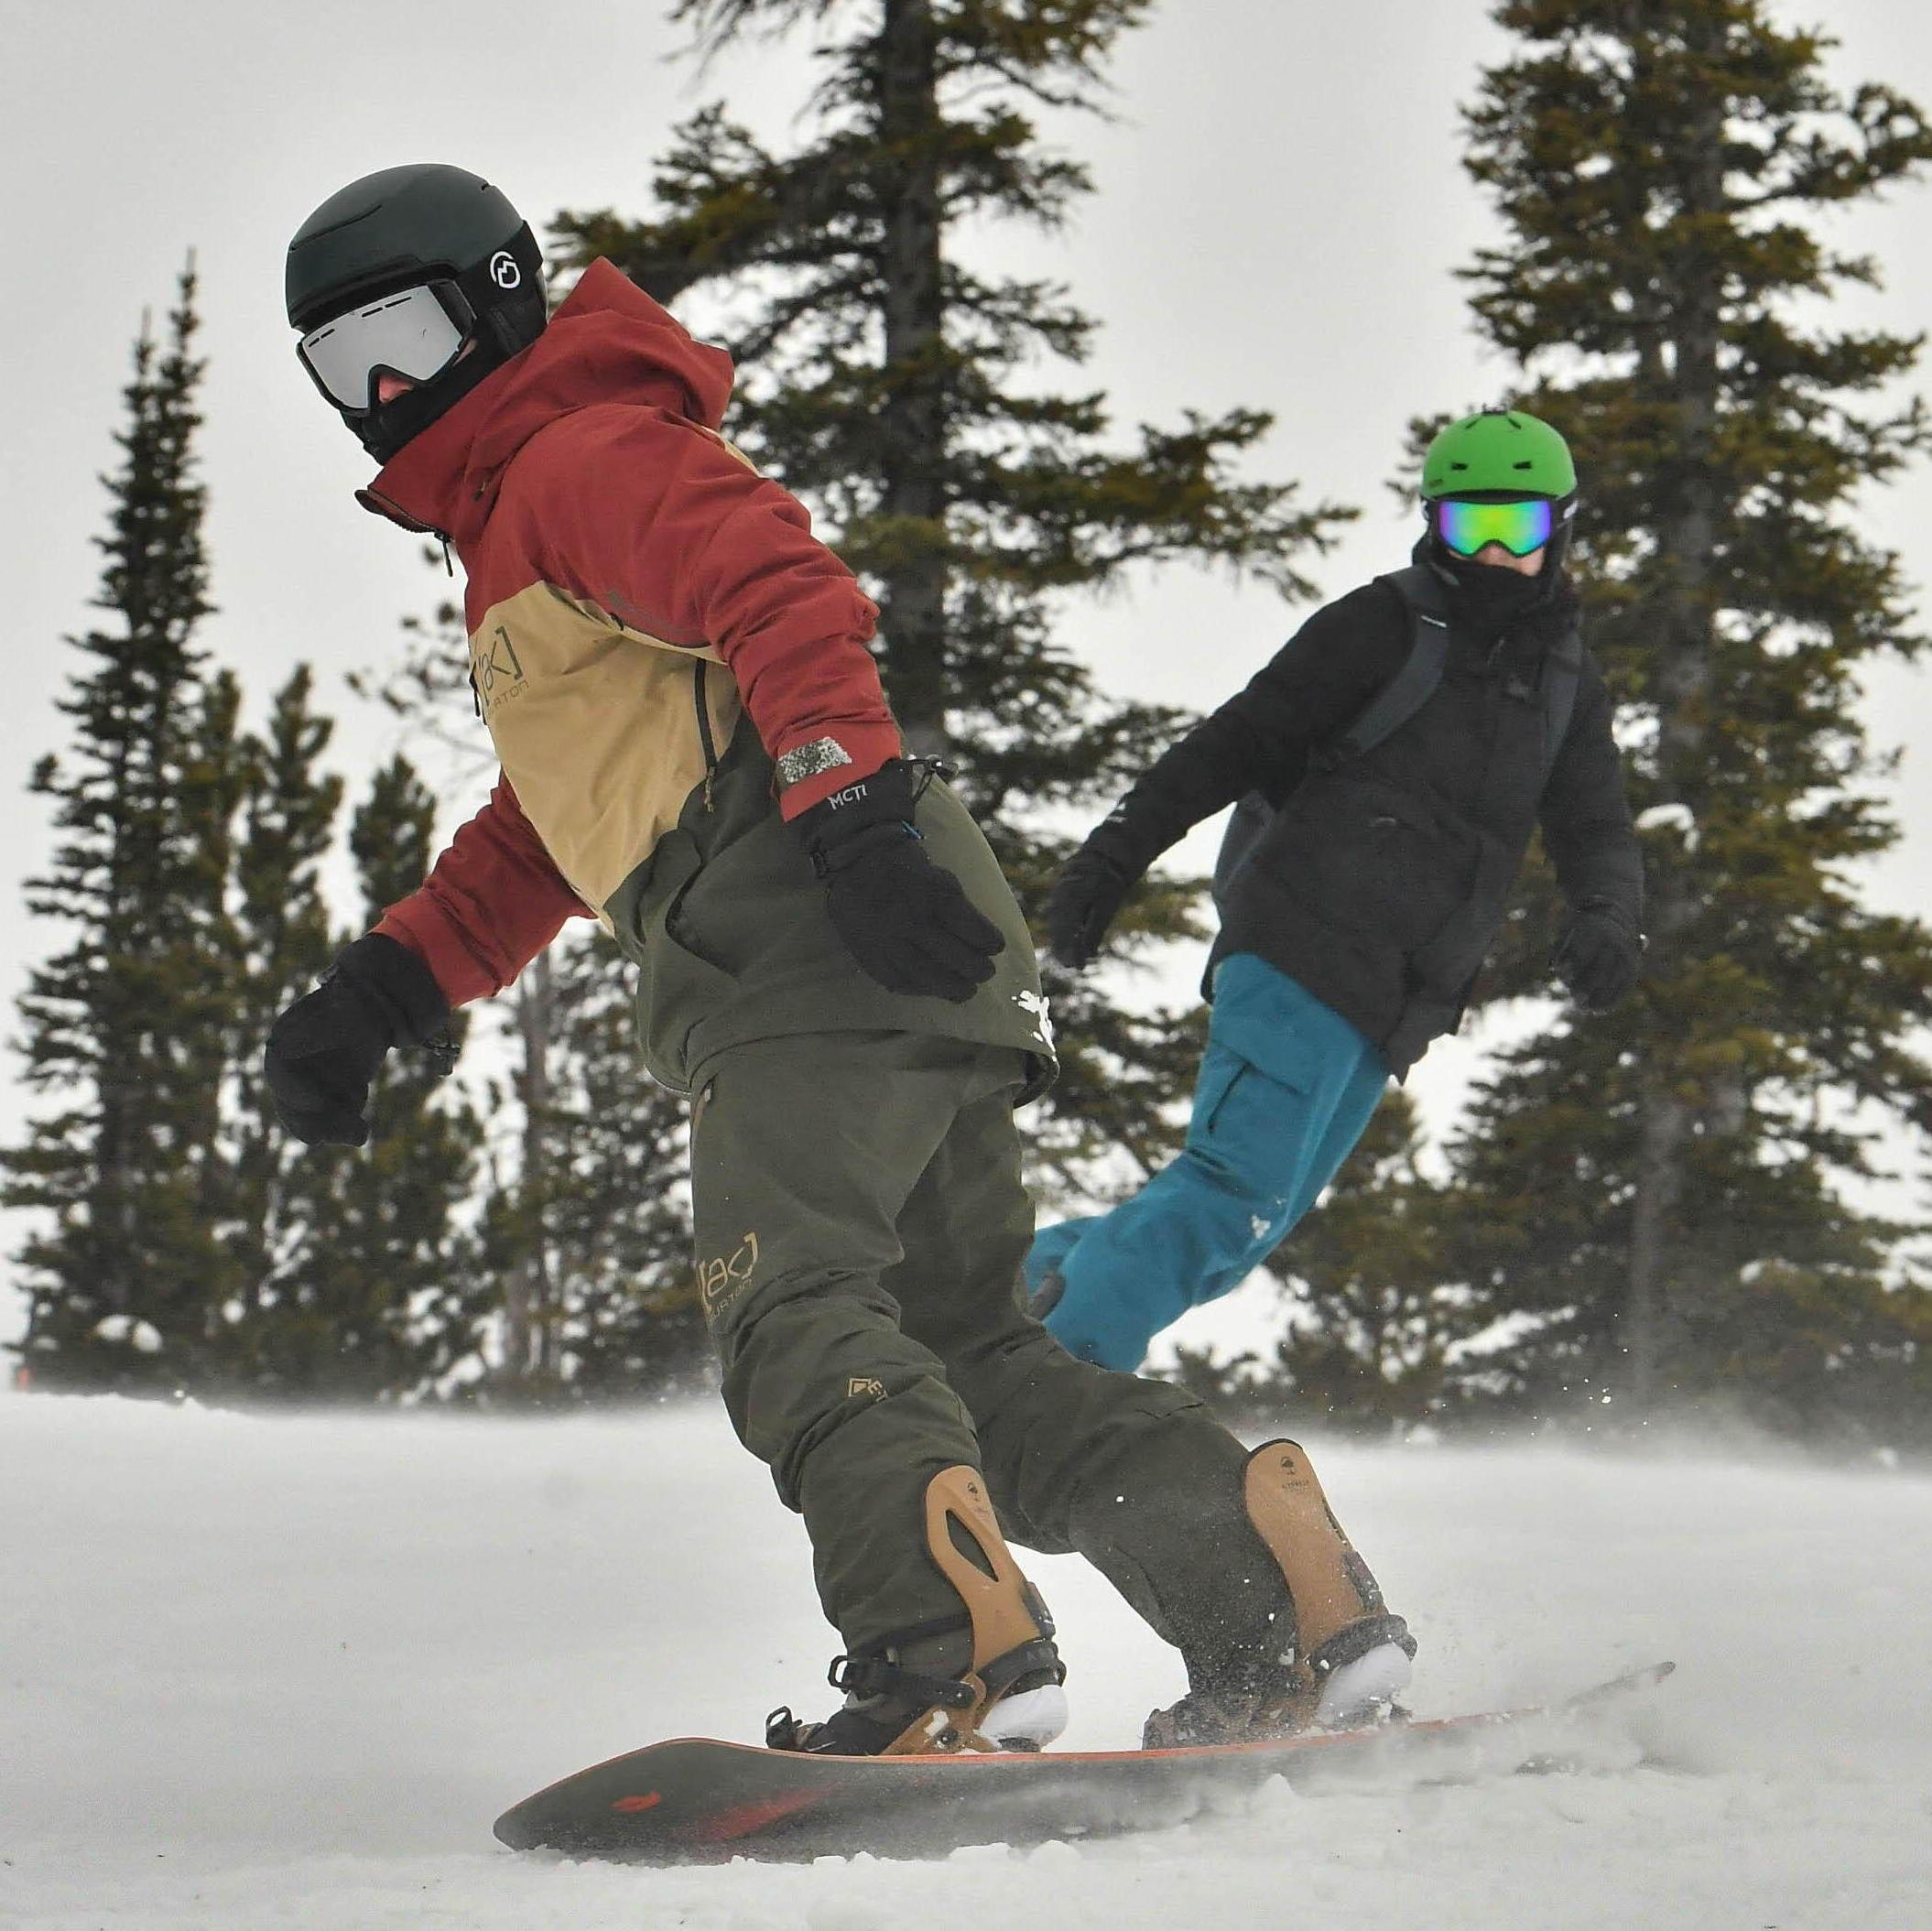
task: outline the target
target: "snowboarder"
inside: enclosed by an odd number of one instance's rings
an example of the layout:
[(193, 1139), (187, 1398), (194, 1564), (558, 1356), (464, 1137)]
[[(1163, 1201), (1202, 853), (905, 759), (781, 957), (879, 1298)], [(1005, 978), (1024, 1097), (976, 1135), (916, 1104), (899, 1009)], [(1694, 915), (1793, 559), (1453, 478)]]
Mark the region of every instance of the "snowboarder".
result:
[(1278, 1441), (1251, 1454), (1182, 1391), (1077, 1363), (1021, 1307), (1016, 1284), (1032, 1228), (1013, 1112), (1052, 1077), (1052, 1044), (1027, 929), (985, 841), (937, 769), (905, 756), (867, 644), (877, 613), (788, 494), (757, 473), (719, 434), (733, 368), (604, 261), (547, 321), (537, 244), (501, 191), (459, 168), (421, 164), (367, 176), (324, 201), (290, 243), (286, 302), (306, 372), (382, 467), (364, 505), (451, 548), (463, 564), (472, 688), (503, 767), (492, 797), (409, 895), (274, 1023), (266, 1077), (284, 1123), (305, 1142), (364, 1143), (368, 1086), (388, 1051), (437, 1041), (453, 1007), (502, 991), (573, 916), (598, 917), (639, 973), (638, 1025), (649, 1069), (690, 1096), (697, 1278), (733, 1426), (809, 1528), (820, 1600), (846, 1645), (831, 1677), (847, 1700), (823, 1723), (773, 1717), (774, 1747), (860, 1754), (1047, 1743), (1065, 1720), (1054, 1627), (1004, 1540), (1088, 1555), (1186, 1657), (1191, 1691), (1149, 1726), (1163, 1740), (1275, 1734), (1374, 1709), (1401, 1687), (1415, 1646), (1329, 1513), (1301, 1449)]
[(1525, 411), (1482, 412), (1450, 424), (1427, 450), (1421, 494), (1427, 526), (1407, 570), (1379, 579), (1319, 611), (1250, 684), (1158, 757), (1069, 862), (1048, 895), (1049, 946), (1072, 967), (1089, 964), (1119, 908), (1148, 866), (1194, 825), (1239, 799), (1214, 878), (1221, 925), (1208, 967), (1210, 1025), (1184, 1151), (1111, 1213), (1042, 1229), (1026, 1260), (1033, 1308), (1072, 1353), (1121, 1371), (1138, 1368), (1154, 1336), (1190, 1308), (1231, 1291), (1282, 1243), (1359, 1141), (1391, 1077), (1403, 1078), (1435, 1036), (1455, 1030), (1537, 822), (1569, 910), (1552, 963), (1579, 1005), (1601, 1013), (1630, 993), (1639, 969), (1643, 872), (1601, 676), (1579, 640), (1577, 594), (1563, 568), (1577, 503), (1577, 471), (1562, 436)]

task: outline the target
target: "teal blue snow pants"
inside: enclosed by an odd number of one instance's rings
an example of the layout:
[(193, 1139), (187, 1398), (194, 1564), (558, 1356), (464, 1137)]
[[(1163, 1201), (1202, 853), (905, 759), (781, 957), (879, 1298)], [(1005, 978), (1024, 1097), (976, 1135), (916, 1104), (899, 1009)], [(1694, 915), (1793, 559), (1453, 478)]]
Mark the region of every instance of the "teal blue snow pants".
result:
[(1154, 1336), (1190, 1308), (1230, 1292), (1267, 1257), (1313, 1204), (1362, 1136), (1390, 1076), (1380, 1052), (1357, 1029), (1291, 979), (1256, 956), (1238, 952), (1220, 962), (1209, 1031), (1184, 1151), (1135, 1195), (1105, 1215), (1058, 1223), (1037, 1233), (1025, 1265), (1036, 1311), (1069, 1353), (1115, 1370), (1137, 1369)]

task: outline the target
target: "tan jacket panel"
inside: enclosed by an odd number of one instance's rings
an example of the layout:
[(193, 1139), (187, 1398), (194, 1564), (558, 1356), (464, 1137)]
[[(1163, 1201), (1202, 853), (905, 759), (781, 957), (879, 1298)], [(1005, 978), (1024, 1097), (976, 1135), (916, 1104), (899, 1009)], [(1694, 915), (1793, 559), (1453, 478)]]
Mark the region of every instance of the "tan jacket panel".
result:
[[(595, 605), (539, 581), (489, 609), (469, 644), (478, 700), (504, 768), (525, 814), (571, 887), (609, 924), (604, 906), (613, 891), (649, 855), (735, 731), (742, 706), (735, 682), (712, 647), (681, 648), (624, 624)], [(708, 761), (697, 708), (701, 679), (713, 756)]]

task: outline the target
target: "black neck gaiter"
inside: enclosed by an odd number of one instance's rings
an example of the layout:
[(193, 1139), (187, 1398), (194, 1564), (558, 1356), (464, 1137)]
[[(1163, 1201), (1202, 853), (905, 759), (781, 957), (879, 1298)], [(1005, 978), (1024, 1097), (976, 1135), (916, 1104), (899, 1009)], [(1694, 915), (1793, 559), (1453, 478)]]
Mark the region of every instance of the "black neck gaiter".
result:
[(1414, 559), (1433, 566), (1448, 580), (1452, 617), (1471, 641), (1485, 647), (1504, 635), (1514, 635), (1542, 645), (1558, 640), (1574, 625), (1579, 601), (1572, 582), (1560, 569), (1552, 573), (1547, 565), (1536, 576), (1526, 577), (1514, 570), (1449, 555), (1430, 537), (1419, 543)]

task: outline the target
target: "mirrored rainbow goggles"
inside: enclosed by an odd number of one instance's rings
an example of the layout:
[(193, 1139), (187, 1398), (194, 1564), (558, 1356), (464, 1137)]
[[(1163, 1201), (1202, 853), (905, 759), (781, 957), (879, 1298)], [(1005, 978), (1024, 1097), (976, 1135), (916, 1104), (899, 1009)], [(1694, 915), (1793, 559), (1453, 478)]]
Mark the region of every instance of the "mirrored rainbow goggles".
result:
[(1453, 554), (1472, 558), (1491, 543), (1499, 544), (1515, 557), (1527, 557), (1548, 543), (1555, 526), (1555, 504), (1547, 498), (1497, 502), (1482, 502), (1446, 496), (1434, 502), (1429, 511), (1434, 532)]

